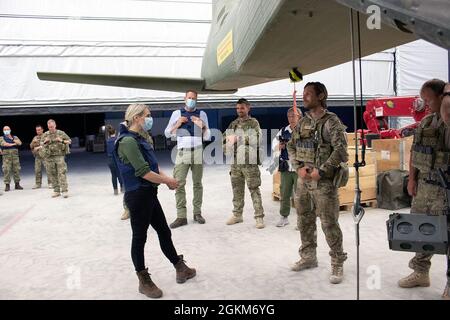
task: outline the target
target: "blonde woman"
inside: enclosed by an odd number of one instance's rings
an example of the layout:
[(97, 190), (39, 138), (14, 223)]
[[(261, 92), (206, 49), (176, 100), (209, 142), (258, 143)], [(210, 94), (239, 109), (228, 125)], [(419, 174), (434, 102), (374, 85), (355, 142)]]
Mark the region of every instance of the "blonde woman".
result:
[(126, 125), (121, 126), (120, 134), (115, 145), (114, 155), (122, 178), (125, 190), (124, 200), (129, 209), (132, 231), (132, 239), (131, 256), (139, 281), (139, 292), (151, 298), (158, 298), (162, 296), (162, 292), (152, 281), (144, 260), (144, 249), (147, 237), (147, 231), (150, 224), (158, 234), (161, 250), (174, 266), (176, 270), (176, 283), (183, 283), (196, 275), (196, 270), (187, 266), (184, 262), (182, 255), (178, 255), (172, 241), (171, 234), (163, 211), (157, 197), (158, 184), (166, 184), (172, 191), (178, 187), (178, 182), (173, 178), (166, 175), (160, 170), (152, 145), (143, 137), (139, 134), (142, 130), (147, 131), (151, 129), (153, 122), (149, 108), (142, 104), (133, 104), (128, 107), (125, 116)]

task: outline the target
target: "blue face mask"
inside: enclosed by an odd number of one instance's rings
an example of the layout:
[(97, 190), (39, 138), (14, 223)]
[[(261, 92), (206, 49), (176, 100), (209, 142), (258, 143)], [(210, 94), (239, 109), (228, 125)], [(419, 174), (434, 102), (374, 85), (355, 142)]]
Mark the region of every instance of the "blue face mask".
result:
[(10, 135), (11, 131), (9, 130), (5, 130), (4, 132), (3, 130), (4, 135)]
[(143, 129), (146, 131), (150, 131), (152, 129), (153, 123), (153, 118), (151, 117), (146, 117), (145, 120), (145, 124), (144, 122)]
[(192, 99), (187, 99), (186, 101), (186, 105), (187, 109), (192, 110), (194, 110), (196, 106), (196, 100)]

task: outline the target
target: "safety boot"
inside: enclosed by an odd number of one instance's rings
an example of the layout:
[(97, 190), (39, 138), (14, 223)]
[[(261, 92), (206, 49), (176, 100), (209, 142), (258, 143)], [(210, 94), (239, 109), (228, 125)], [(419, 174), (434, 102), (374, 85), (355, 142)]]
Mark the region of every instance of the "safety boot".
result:
[(192, 278), (196, 276), (196, 271), (194, 268), (190, 268), (186, 265), (184, 260), (183, 259), (183, 255), (179, 255), (180, 260), (174, 266), (176, 270), (176, 282), (179, 283), (183, 283)]
[(312, 268), (316, 268), (318, 265), (317, 259), (312, 260), (300, 259), (299, 261), (295, 262), (295, 263), (291, 268), (292, 271), (296, 271), (296, 272)]
[(19, 185), (21, 184), (18, 182), (16, 182), (15, 185), (15, 190), (23, 190), (23, 187)]
[(187, 225), (187, 218), (177, 218), (170, 224), (170, 228), (174, 229), (182, 226)]
[(225, 223), (228, 225), (233, 225), (238, 223), (242, 223), (243, 221), (243, 220), (242, 216), (238, 217), (234, 215)]
[(257, 229), (261, 229), (265, 227), (264, 221), (262, 217), (258, 217), (257, 219), (256, 217), (256, 227)]
[(338, 284), (342, 282), (344, 276), (343, 271), (343, 265), (341, 264), (334, 264), (336, 265), (332, 265), (332, 269), (330, 277), (330, 283), (334, 284)]
[(139, 289), (138, 287), (139, 292), (151, 298), (158, 298), (162, 297), (163, 293), (155, 284), (151, 279), (150, 275), (148, 272), (148, 268), (146, 268), (146, 269), (136, 273), (138, 277), (139, 281)]
[(414, 271), (414, 272), (409, 275), (408, 276), (403, 278), (398, 281), (398, 285), (402, 288), (411, 288), (419, 286), (420, 287), (429, 287), (430, 285), (430, 280), (428, 272), (426, 273), (422, 273)]

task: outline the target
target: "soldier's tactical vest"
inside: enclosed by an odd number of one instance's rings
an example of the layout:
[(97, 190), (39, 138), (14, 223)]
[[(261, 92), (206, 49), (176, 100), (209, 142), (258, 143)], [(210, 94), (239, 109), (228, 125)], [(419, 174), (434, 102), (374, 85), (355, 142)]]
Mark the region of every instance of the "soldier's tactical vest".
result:
[(200, 110), (196, 110), (192, 112), (189, 112), (184, 109), (180, 110), (181, 113), (181, 117), (186, 117), (188, 120), (188, 122), (182, 124), (176, 132), (176, 133), (178, 137), (189, 136), (193, 137), (194, 136), (201, 137), (202, 135), (202, 130), (198, 127), (192, 122), (191, 117), (194, 116), (199, 118), (200, 116)]
[(50, 142), (48, 144), (44, 145), (43, 151), (39, 153), (39, 155), (43, 155), (44, 157), (55, 156), (64, 156), (69, 153), (69, 145), (66, 144), (61, 142), (56, 141), (56, 138), (61, 136), (62, 131), (58, 130), (54, 133), (48, 133), (47, 137), (50, 138)]
[[(237, 119), (231, 123), (230, 128), (231, 129), (238, 133), (241, 129), (244, 133), (244, 137), (246, 137), (247, 131), (250, 130), (254, 129), (249, 125), (250, 121), (246, 121), (246, 123), (241, 123)], [(252, 150), (252, 152), (257, 152), (257, 165), (261, 165), (260, 152), (260, 145), (258, 140), (257, 142), (257, 146), (256, 150)], [(250, 150), (250, 146), (246, 145), (247, 146), (244, 146), (246, 150), (245, 153), (246, 164), (249, 164), (250, 160), (250, 154), (249, 156)], [(234, 149), (234, 154), (236, 160), (238, 153), (238, 151), (239, 147)], [(252, 119), (254, 118), (250, 118), (248, 119)]]
[(153, 147), (146, 139), (139, 135), (129, 131), (125, 128), (120, 134), (115, 143), (113, 158), (116, 163), (122, 177), (126, 193), (127, 192), (136, 190), (141, 187), (145, 187), (158, 186), (140, 177), (135, 177), (135, 170), (131, 164), (126, 164), (119, 158), (118, 152), (119, 142), (125, 137), (130, 137), (134, 138), (137, 142), (141, 153), (147, 163), (149, 164), (150, 170), (156, 173), (159, 173), (158, 163), (155, 155)]
[[(289, 170), (289, 166), (288, 162), (289, 158), (287, 149), (285, 148), (281, 150), (279, 160), (279, 171), (281, 172), (285, 172)], [(287, 130), (288, 126), (283, 128), (282, 127), (280, 139), (280, 143), (281, 142), (287, 143), (291, 138), (292, 134)]]
[[(2, 146), (1, 148), (4, 155), (18, 154), (18, 146), (16, 145), (14, 146), (8, 146), (10, 147)], [(13, 138), (10, 138), (6, 136), (3, 136), (4, 141), (8, 143), (14, 143), (14, 138), (16, 138), (18, 137), (13, 136)]]
[(412, 152), (412, 165), (422, 173), (428, 173), (435, 169), (443, 168), (446, 172), (450, 163), (450, 152), (445, 145), (445, 125), (441, 124), (438, 128), (431, 127), (432, 120), (434, 115), (429, 115), (424, 118), (422, 122), (417, 129), (414, 138), (414, 144)]
[(310, 165), (318, 168), (328, 160), (333, 150), (333, 148), (330, 142), (324, 141), (323, 136), (323, 129), (326, 122), (328, 120), (332, 117), (337, 117), (334, 113), (327, 112), (324, 116), (313, 123), (309, 117), (305, 117), (303, 121), (300, 122), (300, 137), (297, 141), (296, 150), (296, 159)]

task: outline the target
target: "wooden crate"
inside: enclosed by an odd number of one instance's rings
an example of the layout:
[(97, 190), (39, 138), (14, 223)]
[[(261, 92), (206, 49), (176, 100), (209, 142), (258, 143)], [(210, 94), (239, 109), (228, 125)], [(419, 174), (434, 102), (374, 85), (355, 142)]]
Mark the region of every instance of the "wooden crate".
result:
[[(360, 181), (361, 199), (362, 202), (369, 202), (376, 199), (377, 192), (376, 183), (376, 175), (370, 175), (368, 176), (360, 176), (359, 183)], [(340, 205), (348, 204), (353, 202), (355, 194), (355, 185), (356, 181), (354, 177), (350, 178), (346, 186), (339, 189), (339, 199)]]
[(376, 160), (377, 174), (386, 171), (394, 169), (409, 170), (410, 153), (413, 140), (412, 136), (400, 139), (378, 139), (372, 141), (372, 147), (376, 154)]
[[(361, 202), (372, 202), (376, 200), (376, 153), (371, 149), (367, 147), (365, 158), (366, 166), (359, 168), (360, 185), (361, 195)], [(348, 147), (349, 161), (348, 160), (349, 171), (349, 180), (346, 186), (339, 189), (339, 201), (341, 206), (349, 205), (353, 202), (355, 193), (354, 190), (356, 181), (355, 176), (355, 169), (352, 164), (355, 162), (355, 147)], [(358, 147), (359, 161), (362, 160), (360, 147)]]
[[(353, 132), (347, 132), (346, 134), (347, 138), (347, 142), (349, 147), (354, 147), (355, 145), (355, 133)], [(359, 140), (361, 138), (361, 134), (359, 133), (357, 135)]]
[[(369, 148), (366, 148), (365, 159), (366, 165), (371, 165), (376, 163), (376, 154), (373, 149)], [(349, 146), (347, 149), (349, 158), (348, 163), (349, 167), (353, 167), (353, 163), (355, 162), (355, 154), (356, 150), (355, 147)], [(358, 160), (361, 161), (362, 159), (362, 153), (361, 155), (362, 150), (361, 147), (358, 147)]]

